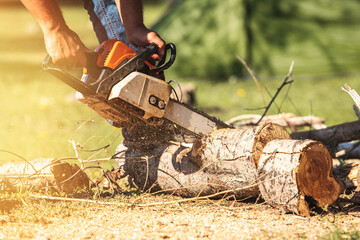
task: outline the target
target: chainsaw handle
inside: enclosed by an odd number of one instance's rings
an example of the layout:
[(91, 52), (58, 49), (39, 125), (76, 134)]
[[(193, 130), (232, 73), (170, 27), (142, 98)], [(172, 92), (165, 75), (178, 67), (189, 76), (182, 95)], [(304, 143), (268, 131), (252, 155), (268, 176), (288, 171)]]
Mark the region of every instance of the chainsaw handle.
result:
[[(150, 74), (161, 72), (169, 68), (174, 62), (176, 58), (176, 48), (174, 44), (173, 43), (169, 43), (165, 45), (165, 52), (161, 60), (155, 67), (155, 69), (150, 70)], [(169, 61), (165, 63), (167, 55), (168, 50), (170, 50), (170, 56)]]
[(143, 56), (141, 58), (145, 59), (144, 60), (144, 61), (148, 59), (149, 59), (154, 53), (155, 55), (158, 50), (159, 49), (157, 45), (152, 43), (152, 44), (147, 45), (145, 48), (141, 49), (138, 53), (139, 56)]

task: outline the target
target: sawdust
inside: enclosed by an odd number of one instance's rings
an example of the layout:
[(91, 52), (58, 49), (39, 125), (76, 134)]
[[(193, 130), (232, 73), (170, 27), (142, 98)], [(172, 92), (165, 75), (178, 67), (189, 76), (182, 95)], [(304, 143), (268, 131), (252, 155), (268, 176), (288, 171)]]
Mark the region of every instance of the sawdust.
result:
[[(61, 202), (32, 204), (28, 206), (24, 206), (11, 212), (10, 214), (0, 215), (0, 239), (131, 239), (274, 239), (318, 239), (340, 229), (345, 233), (352, 231), (360, 231), (360, 206), (347, 215), (335, 214), (315, 215), (309, 218), (305, 218), (290, 214), (283, 214), (267, 205), (248, 203), (237, 203), (229, 201), (199, 201), (184, 204), (139, 208), (140, 207), (131, 208), (91, 204), (65, 203)], [(162, 197), (157, 197), (157, 202)]]

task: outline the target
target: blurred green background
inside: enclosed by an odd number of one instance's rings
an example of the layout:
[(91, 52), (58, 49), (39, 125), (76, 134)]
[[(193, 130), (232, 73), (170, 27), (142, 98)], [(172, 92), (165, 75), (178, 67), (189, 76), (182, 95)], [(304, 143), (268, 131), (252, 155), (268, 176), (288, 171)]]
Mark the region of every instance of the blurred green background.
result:
[[(174, 1), (159, 1), (144, 0), (144, 13), (146, 25), (154, 27), (166, 41), (175, 43), (178, 51), (178, 58), (174, 65), (167, 73), (168, 79), (175, 79), (181, 84), (191, 82), (196, 86), (197, 107), (224, 120), (240, 114), (261, 114), (264, 110), (248, 110), (263, 107), (261, 96), (255, 84), (236, 57), (240, 56), (244, 58), (257, 74), (262, 86), (266, 86), (270, 94), (274, 94), (288, 72), (291, 60), (295, 60), (294, 83), (282, 91), (270, 113), (291, 112), (301, 116), (312, 114), (326, 119), (326, 124), (330, 125), (357, 120), (352, 108), (353, 102), (349, 96), (340, 89), (345, 83), (360, 91), (360, 80), (358, 68), (360, 61), (359, 49), (360, 41), (359, 1), (351, 0), (341, 2), (326, 0), (314, 2), (306, 0), (302, 1), (246, 1), (184, 0), (173, 6)], [(0, 162), (20, 160), (12, 152), (30, 160), (41, 157), (75, 157), (74, 149), (68, 140), (73, 139), (85, 149), (97, 149), (103, 146), (111, 145), (94, 157), (106, 157), (112, 155), (116, 146), (121, 140), (120, 130), (112, 127), (87, 107), (75, 100), (74, 91), (58, 80), (41, 70), (41, 63), (46, 54), (41, 31), (30, 14), (26, 10), (18, 0), (0, 1), (0, 107), (1, 111), (0, 126)], [(60, 1), (65, 18), (68, 24), (81, 38), (88, 47), (94, 49), (98, 44), (86, 12), (78, 1)], [(92, 157), (93, 153), (81, 152), (81, 157), (85, 159)], [(271, 97), (264, 89), (266, 101), (270, 101)]]
[(297, 1), (281, 0), (258, 1), (254, 0), (228, 0), (224, 1), (212, 0), (201, 1), (191, 0), (184, 0), (175, 6), (155, 25), (155, 29), (169, 41), (176, 42), (179, 49), (179, 62), (174, 69), (177, 73), (191, 77), (225, 78), (231, 75), (242, 76), (244, 69), (237, 59), (236, 55), (242, 56), (259, 74), (276, 75), (285, 73), (289, 67), (291, 60), (296, 60), (296, 74), (324, 74), (356, 72), (360, 63), (359, 51), (360, 23), (360, 4), (358, 0), (337, 1), (327, 0), (312, 1), (308, 0)]

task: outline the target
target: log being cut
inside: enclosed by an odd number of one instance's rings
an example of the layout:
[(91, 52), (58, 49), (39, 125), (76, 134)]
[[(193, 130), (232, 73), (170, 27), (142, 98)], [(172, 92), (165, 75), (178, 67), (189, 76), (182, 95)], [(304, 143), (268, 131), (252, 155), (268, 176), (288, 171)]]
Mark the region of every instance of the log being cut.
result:
[[(128, 149), (122, 144), (117, 150), (123, 154), (118, 155), (118, 160), (133, 183), (137, 188), (147, 190), (169, 192), (186, 197), (191, 197), (211, 195), (221, 192), (228, 191), (238, 199), (255, 195), (259, 193), (257, 181), (258, 177), (256, 166), (260, 157), (260, 154), (266, 143), (274, 139), (285, 138), (291, 138), (286, 130), (280, 126), (275, 124), (268, 123), (261, 126), (244, 129), (224, 129), (216, 130), (209, 135), (194, 143), (193, 148), (185, 147), (178, 143), (166, 143), (152, 150), (145, 151), (142, 149)], [(224, 196), (220, 194), (218, 197)]]
[(145, 190), (164, 192), (185, 197), (210, 196), (223, 197), (225, 193), (233, 196), (237, 199), (247, 198), (261, 193), (262, 197), (274, 207), (281, 207), (286, 211), (308, 216), (310, 212), (306, 199), (314, 199), (321, 207), (335, 202), (344, 189), (343, 184), (332, 175), (332, 159), (327, 149), (322, 143), (309, 140), (302, 141), (298, 140), (292, 140), (284, 128), (276, 124), (267, 123), (261, 126), (242, 129), (224, 129), (216, 130), (196, 143), (191, 147), (186, 147), (178, 143), (171, 143), (163, 144), (154, 149), (127, 149), (125, 145), (120, 145), (119, 150), (118, 161), (122, 166), (134, 186), (140, 189)]

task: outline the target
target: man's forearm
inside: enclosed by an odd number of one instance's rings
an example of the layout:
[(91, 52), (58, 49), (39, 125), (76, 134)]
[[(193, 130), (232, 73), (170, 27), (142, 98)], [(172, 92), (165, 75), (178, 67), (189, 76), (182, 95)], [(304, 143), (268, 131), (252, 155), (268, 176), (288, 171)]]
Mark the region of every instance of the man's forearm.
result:
[(55, 30), (59, 30), (61, 28), (66, 26), (66, 24), (60, 9), (58, 5), (55, 0), (21, 0), (24, 5), (33, 16), (41, 28), (44, 33)]
[(48, 53), (51, 57), (54, 63), (59, 66), (73, 68), (86, 66), (86, 61), (85, 52), (89, 51), (80, 39), (78, 35), (69, 28), (65, 22), (61, 11), (56, 1), (54, 0), (21, 0), (24, 5), (33, 16), (41, 28), (44, 34), (45, 46)]
[(137, 29), (138, 28), (144, 28), (143, 17), (142, 1), (140, 0), (115, 0), (121, 18), (125, 29), (127, 33), (131, 35), (132, 31)]

